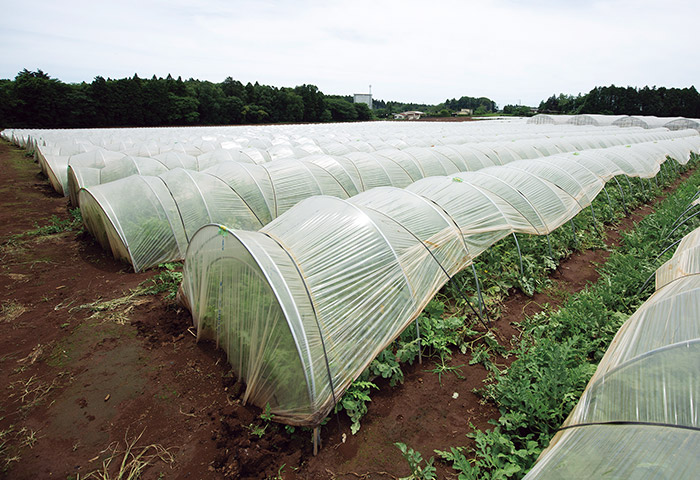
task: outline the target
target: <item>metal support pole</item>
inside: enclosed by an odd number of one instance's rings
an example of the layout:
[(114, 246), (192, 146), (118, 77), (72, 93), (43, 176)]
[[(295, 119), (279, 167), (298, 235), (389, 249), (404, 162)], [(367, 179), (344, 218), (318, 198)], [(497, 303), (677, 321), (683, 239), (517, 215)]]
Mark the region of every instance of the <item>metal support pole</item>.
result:
[(574, 243), (575, 247), (579, 245), (577, 238), (577, 236), (575, 224), (573, 218), (570, 221), (572, 228)]
[(643, 194), (648, 198), (644, 187), (644, 183), (641, 177), (637, 177), (640, 185), (640, 188)]
[(666, 236), (664, 240), (666, 240), (670, 238), (675, 232), (689, 220), (699, 215), (700, 215), (700, 211), (699, 211), (688, 217), (680, 223)]
[(604, 184), (603, 186), (603, 190), (606, 196), (609, 208), (611, 220), (611, 222), (614, 217), (614, 211), (612, 206), (610, 197)]
[(590, 206), (593, 223), (594, 228), (598, 235), (601, 235), (601, 231), (598, 228), (598, 227), (594, 210), (592, 202)]
[[(670, 245), (659, 254), (658, 254), (653, 263), (656, 263), (661, 256), (669, 250), (674, 247), (682, 241), (682, 237)], [(645, 289), (651, 280), (655, 277), (656, 273), (654, 270), (637, 292), (637, 296)]]
[(686, 208), (686, 209), (674, 222), (671, 226), (671, 228), (675, 227), (682, 219), (685, 215), (687, 213), (695, 207), (696, 205), (691, 204), (690, 206)]
[(626, 215), (629, 215), (629, 211), (626, 205), (626, 203), (624, 195), (623, 190), (620, 183), (619, 182), (616, 177), (613, 177), (613, 178), (617, 184), (618, 185), (622, 200), (623, 204), (623, 206)]
[(482, 297), (480, 285), (477, 274), (476, 269), (473, 263), (471, 265), (473, 273), (475, 280), (477, 291), (479, 302), (480, 312), (480, 314), (483, 318), (484, 306), (483, 299)]
[(549, 255), (551, 260), (554, 261), (553, 253), (550, 240), (549, 233), (546, 234), (546, 238), (548, 249)]
[(419, 321), (417, 316), (415, 320), (416, 332), (416, 336), (418, 344), (419, 356), (419, 364), (422, 364), (422, 353), (420, 337)]
[(514, 231), (512, 234), (515, 241), (516, 246), (519, 258), (519, 262), (520, 272), (521, 277), (524, 278), (524, 272), (522, 258), (521, 252), (518, 240), (516, 235)]

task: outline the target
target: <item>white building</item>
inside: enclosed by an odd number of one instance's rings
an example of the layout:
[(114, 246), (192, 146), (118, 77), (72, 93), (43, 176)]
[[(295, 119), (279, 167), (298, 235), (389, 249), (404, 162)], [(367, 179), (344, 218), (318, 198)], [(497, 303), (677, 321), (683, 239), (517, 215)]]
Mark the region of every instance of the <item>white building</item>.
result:
[(425, 115), (425, 112), (419, 111), (407, 111), (395, 114), (394, 113), (394, 118), (398, 120), (416, 120), (420, 119), (422, 115)]
[(371, 110), (373, 108), (372, 101), (372, 95), (373, 94), (370, 93), (366, 94), (354, 94), (354, 103), (364, 103), (368, 105)]

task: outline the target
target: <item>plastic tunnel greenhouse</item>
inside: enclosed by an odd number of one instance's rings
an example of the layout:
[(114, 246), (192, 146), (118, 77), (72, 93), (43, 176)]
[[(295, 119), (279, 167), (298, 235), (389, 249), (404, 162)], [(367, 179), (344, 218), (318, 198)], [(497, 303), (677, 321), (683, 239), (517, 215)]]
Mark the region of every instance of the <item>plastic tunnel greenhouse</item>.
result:
[[(181, 297), (192, 313), (199, 338), (212, 338), (226, 351), (234, 372), (247, 385), (242, 400), (262, 407), (269, 404), (277, 420), (296, 425), (318, 425), (353, 380), (359, 376), (369, 363), (417, 317), (425, 305), (452, 276), (469, 265), (481, 252), (513, 232), (546, 235), (587, 207), (610, 179), (617, 175), (654, 176), (667, 157), (662, 147), (655, 150), (640, 146), (586, 151), (531, 160), (522, 160), (475, 171), (422, 179), (403, 189), (387, 187), (370, 190), (346, 200), (321, 195), (303, 201), (257, 232), (235, 230), (219, 224), (202, 227), (190, 241), (186, 257)], [(691, 149), (675, 157), (685, 164)]]
[[(183, 162), (196, 166), (186, 168), (200, 169), (224, 161), (240, 161), (257, 164), (284, 158), (300, 158), (315, 154), (342, 155), (354, 152), (370, 152), (388, 148), (397, 149), (491, 141), (501, 141), (535, 137), (592, 133), (596, 129), (601, 133), (616, 127), (574, 127), (570, 125), (529, 125), (521, 118), (458, 125), (440, 122), (416, 125), (412, 123), (382, 122), (339, 124), (209, 127), (42, 130), (7, 129), (1, 132), (4, 138), (34, 153), (44, 173), (51, 178), (52, 184), (59, 193), (72, 196), (72, 202), (80, 188), (116, 179), (119, 169), (115, 168), (102, 180), (100, 170), (121, 157), (128, 156), (136, 159), (134, 168), (139, 169), (142, 158), (154, 158), (172, 154), (184, 155), (190, 158)], [(174, 168), (167, 162), (163, 162), (167, 168)], [(124, 174), (134, 171), (126, 168)]]
[(224, 224), (236, 229), (257, 230), (304, 199), (318, 194), (346, 198), (375, 187), (385, 186), (404, 187), (425, 177), (475, 170), (521, 159), (542, 157), (546, 154), (611, 146), (605, 155), (615, 155), (616, 150), (622, 149), (640, 157), (654, 152), (663, 158), (666, 154), (679, 158), (700, 144), (700, 136), (693, 130), (675, 132), (637, 130), (630, 132), (622, 130), (616, 135), (565, 136), (557, 139), (519, 140), (502, 143), (491, 142), (433, 147), (412, 147), (401, 150), (385, 150), (369, 153), (356, 152), (339, 157), (312, 155), (299, 160), (287, 159), (256, 165), (238, 162), (224, 162), (200, 172), (175, 168), (156, 176), (133, 176), (112, 182), (82, 189), (79, 194), (79, 203), (86, 227), (98, 240), (102, 246), (140, 271), (164, 262), (183, 258), (189, 241), (199, 228), (210, 223)]
[(700, 120), (696, 119), (689, 119), (682, 117), (666, 117), (644, 116), (588, 114), (570, 115), (558, 115), (538, 114), (526, 120), (528, 124), (543, 125), (584, 125), (628, 127), (641, 127), (645, 129), (664, 128), (671, 130), (693, 129), (700, 130)]
[[(331, 155), (346, 155), (358, 152), (369, 153), (386, 149), (392, 150), (431, 146), (436, 143), (443, 145), (457, 145), (494, 139), (493, 133), (470, 132), (472, 135), (456, 134), (429, 141), (421, 138), (404, 139), (400, 138), (394, 139), (375, 140), (370, 142), (357, 141), (346, 143), (329, 142), (319, 139), (317, 143), (304, 143), (268, 145), (260, 139), (254, 139), (247, 145), (254, 144), (260, 148), (248, 147), (243, 148), (223, 142), (218, 147), (196, 155), (197, 151), (188, 150), (191, 154), (169, 149), (180, 145), (175, 145), (159, 148), (152, 145), (144, 145), (127, 149), (121, 154), (127, 153), (126, 158), (117, 157), (110, 161), (82, 161), (79, 155), (67, 157), (59, 156), (55, 157), (45, 156), (40, 152), (39, 159), (46, 158), (42, 163), (53, 162), (53, 167), (45, 166), (45, 170), (53, 168), (58, 170), (49, 174), (61, 178), (53, 183), (58, 192), (70, 195), (72, 204), (77, 205), (78, 192), (82, 188), (109, 182), (135, 174), (155, 175), (174, 168), (183, 168), (197, 171), (201, 171), (216, 164), (230, 161), (259, 164), (286, 158), (300, 159), (310, 155), (324, 154)], [(513, 133), (512, 140), (528, 138), (536, 139), (546, 135), (566, 134), (567, 135), (584, 135), (594, 133), (589, 129), (563, 130), (559, 128), (553, 129), (547, 127), (528, 132)], [(618, 129), (599, 129), (595, 134), (605, 134), (620, 133)], [(67, 179), (63, 174), (67, 163)], [(97, 151), (105, 150), (98, 146)]]
[(700, 470), (700, 415), (698, 410), (700, 351), (700, 228), (684, 238), (673, 257), (657, 271), (657, 290), (620, 329), (585, 390), (579, 402), (525, 479), (608, 478), (613, 479), (696, 479)]

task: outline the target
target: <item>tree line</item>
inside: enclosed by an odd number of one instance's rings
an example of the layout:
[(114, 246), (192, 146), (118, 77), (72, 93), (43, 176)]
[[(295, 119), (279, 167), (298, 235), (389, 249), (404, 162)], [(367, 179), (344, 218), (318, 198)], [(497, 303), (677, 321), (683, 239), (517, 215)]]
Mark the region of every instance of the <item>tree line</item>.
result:
[(20, 128), (152, 127), (166, 126), (351, 121), (373, 119), (369, 106), (342, 97), (326, 96), (315, 85), (303, 85), (292, 88), (279, 88), (250, 82), (246, 84), (228, 77), (221, 83), (171, 77), (144, 79), (135, 74), (132, 78), (112, 79), (98, 76), (90, 83), (65, 83), (50, 76), (41, 70), (31, 71), (24, 69), (12, 80), (0, 80), (0, 126)]
[(641, 88), (627, 87), (618, 87), (613, 85), (605, 87), (595, 87), (588, 94), (575, 96), (566, 94), (553, 95), (539, 104), (539, 113), (580, 114), (636, 115), (670, 117), (700, 118), (700, 95), (694, 86), (687, 88), (646, 87)]
[[(351, 96), (326, 95), (313, 85), (280, 88), (250, 82), (246, 84), (228, 77), (221, 83), (171, 77), (144, 79), (137, 76), (115, 79), (97, 77), (90, 83), (65, 83), (50, 76), (41, 70), (31, 71), (24, 69), (13, 79), (0, 79), (0, 127), (33, 128), (149, 127), (195, 125), (231, 125), (240, 124), (363, 121), (379, 118), (393, 118), (393, 114), (408, 110), (420, 110), (430, 115), (447, 116), (464, 108), (470, 109), (477, 115), (497, 112), (497, 104), (488, 98), (463, 96), (458, 99), (448, 99), (436, 105), (373, 100), (373, 110), (363, 103), (354, 103)], [(612, 85), (608, 87), (596, 87), (584, 95), (553, 95), (539, 104), (539, 113), (677, 116), (700, 119), (700, 95), (695, 88), (619, 87)], [(529, 107), (505, 105), (503, 114), (530, 115)]]

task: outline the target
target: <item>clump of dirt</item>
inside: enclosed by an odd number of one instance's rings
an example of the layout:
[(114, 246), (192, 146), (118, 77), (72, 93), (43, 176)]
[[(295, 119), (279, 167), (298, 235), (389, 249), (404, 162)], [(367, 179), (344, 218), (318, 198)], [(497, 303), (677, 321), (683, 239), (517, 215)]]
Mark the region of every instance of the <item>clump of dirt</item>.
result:
[(222, 473), (225, 478), (272, 478), (285, 474), (290, 474), (301, 466), (302, 459), (311, 455), (312, 449), (309, 441), (311, 433), (298, 428), (292, 433), (287, 433), (281, 425), (265, 421), (255, 414), (255, 409), (243, 407), (237, 402), (222, 408), (219, 415), (220, 427), (213, 437), (218, 452), (212, 465), (215, 471)]

